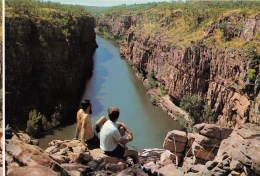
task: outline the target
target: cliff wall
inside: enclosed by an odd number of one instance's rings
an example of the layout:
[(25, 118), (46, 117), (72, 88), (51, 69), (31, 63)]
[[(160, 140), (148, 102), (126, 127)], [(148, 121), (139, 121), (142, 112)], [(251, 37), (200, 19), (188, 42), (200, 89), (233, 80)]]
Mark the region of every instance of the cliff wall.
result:
[[(20, 124), (27, 121), (29, 112), (33, 109), (36, 109), (49, 118), (57, 109), (63, 118), (67, 117), (63, 122), (76, 120), (72, 112), (75, 112), (82, 92), (85, 85), (86, 78), (90, 77), (92, 74), (93, 63), (92, 56), (97, 46), (95, 40), (94, 19), (88, 16), (74, 17), (71, 15), (68, 16), (67, 21), (64, 25), (59, 25), (47, 19), (34, 17), (33, 15), (25, 16), (6, 16), (6, 28), (5, 32), (6, 36), (6, 104), (6, 123), (15, 123), (23, 127), (26, 123)], [(60, 19), (65, 18), (60, 15)]]
[[(153, 76), (159, 86), (163, 85), (166, 91), (170, 96), (172, 101), (178, 105), (183, 96), (196, 94), (203, 98), (206, 104), (210, 106), (214, 113), (214, 120), (226, 127), (232, 127), (243, 124), (247, 122), (254, 122), (259, 123), (260, 113), (260, 103), (259, 96), (260, 84), (259, 77), (260, 57), (258, 52), (259, 48), (255, 47), (260, 28), (259, 14), (251, 17), (242, 17), (235, 15), (220, 17), (213, 22), (192, 34), (190, 38), (186, 36), (178, 37), (185, 33), (185, 26), (181, 26), (182, 23), (176, 24), (182, 17), (181, 12), (170, 12), (171, 21), (165, 22), (165, 16), (164, 12), (159, 11), (157, 15), (159, 19), (154, 23), (146, 24), (146, 20), (152, 16), (147, 12), (131, 15), (131, 21), (127, 18), (118, 16), (117, 14), (108, 16), (100, 19), (99, 24), (100, 31), (105, 30), (109, 31), (116, 36), (124, 36), (125, 40), (120, 43), (120, 52), (122, 56), (132, 64), (141, 76), (144, 83), (146, 82), (150, 71), (153, 70)], [(234, 29), (238, 23), (242, 26), (239, 32)], [(169, 33), (170, 27), (175, 27), (173, 33)], [(196, 37), (196, 32), (202, 35), (198, 40)], [(183, 28), (178, 31), (178, 25)], [(251, 71), (254, 75), (249, 75)], [(157, 25), (157, 28), (152, 26)], [(171, 109), (166, 110), (171, 112)]]

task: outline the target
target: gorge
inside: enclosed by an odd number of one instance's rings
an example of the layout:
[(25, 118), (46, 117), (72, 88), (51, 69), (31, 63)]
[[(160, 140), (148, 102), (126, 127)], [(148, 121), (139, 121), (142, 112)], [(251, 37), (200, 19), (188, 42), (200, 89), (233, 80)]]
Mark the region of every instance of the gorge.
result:
[[(109, 33), (116, 39), (120, 39), (120, 52), (123, 57), (131, 63), (145, 84), (149, 81), (148, 77), (152, 70), (152, 76), (158, 85), (152, 88), (155, 92), (160, 90), (162, 85), (173, 102), (179, 105), (184, 96), (198, 95), (213, 112), (204, 121), (209, 121), (216, 122), (224, 126), (233, 128), (248, 122), (255, 123), (259, 123), (260, 114), (259, 93), (260, 87), (259, 65), (260, 67), (259, 44), (260, 23), (259, 16), (259, 12), (252, 10), (243, 15), (239, 8), (234, 7), (229, 14), (228, 9), (220, 9), (216, 2), (216, 14), (211, 6), (199, 7), (193, 8), (192, 3), (179, 7), (177, 3), (167, 4), (168, 3), (158, 5), (138, 8), (131, 7), (136, 11), (127, 11), (123, 6), (116, 8), (101, 15), (98, 22), (99, 32), (105, 34)], [(155, 99), (159, 100), (162, 98), (154, 93)], [(213, 11), (210, 15), (209, 9)], [(186, 15), (190, 15), (188, 20)]]
[[(5, 163), (8, 176), (23, 175), (75, 176), (82, 175), (142, 175), (190, 176), (225, 175), (240, 176), (260, 174), (260, 129), (259, 125), (260, 115), (260, 44), (260, 2), (189, 2), (153, 3), (138, 5), (113, 7), (105, 10), (95, 19), (81, 7), (63, 6), (59, 4), (26, 0), (7, 0), (6, 31), (6, 102), (6, 120), (15, 130), (7, 129), (5, 145), (6, 149)], [(129, 158), (120, 159), (106, 156), (100, 148), (93, 149), (80, 145), (80, 140), (74, 140), (75, 116), (79, 103), (82, 98), (90, 98), (93, 104), (92, 123), (101, 115), (106, 115), (107, 106), (117, 106), (121, 110), (120, 119), (130, 127), (134, 134), (134, 140), (127, 146), (139, 151), (140, 165), (134, 165)], [(19, 132), (30, 125), (43, 132), (50, 121), (57, 118), (62, 124), (73, 124), (51, 131), (54, 133), (39, 139), (40, 147), (36, 146), (38, 140), (33, 140), (26, 134)], [(198, 124), (183, 123), (189, 128), (184, 129), (166, 114), (178, 120), (192, 121)], [(112, 37), (119, 45), (115, 45), (102, 37)], [(96, 34), (94, 30), (95, 25), (102, 36)], [(165, 112), (152, 104), (160, 106)], [(183, 106), (186, 112), (178, 108)], [(30, 121), (26, 123), (29, 115)]]

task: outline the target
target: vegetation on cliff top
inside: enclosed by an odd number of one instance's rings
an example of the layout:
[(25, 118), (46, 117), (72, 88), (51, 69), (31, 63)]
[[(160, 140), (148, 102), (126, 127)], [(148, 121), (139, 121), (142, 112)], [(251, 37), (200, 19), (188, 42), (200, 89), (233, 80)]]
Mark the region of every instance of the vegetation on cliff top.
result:
[(188, 1), (186, 2), (171, 2), (140, 4), (127, 6), (123, 5), (105, 9), (101, 15), (100, 13), (100, 18), (107, 18), (108, 15), (119, 16), (130, 15), (135, 16), (136, 22), (136, 27), (132, 27), (132, 31), (139, 31), (142, 36), (150, 35), (151, 36), (160, 36), (164, 41), (169, 43), (174, 46), (185, 48), (189, 45), (199, 43), (212, 44), (224, 48), (244, 48), (249, 51), (251, 47), (258, 53), (260, 53), (259, 41), (260, 37), (260, 32), (256, 33), (250, 41), (245, 40), (241, 35), (242, 32), (245, 26), (245, 21), (242, 19), (249, 18), (254, 18), (260, 15), (260, 2), (247, 2), (241, 1), (237, 2), (227, 1), (214, 1), (198, 2)]
[(85, 16), (89, 16), (90, 13), (82, 6), (66, 5), (62, 5), (58, 3), (50, 2), (44, 2), (37, 0), (6, 0), (6, 16), (7, 18), (14, 17), (25, 17), (46, 20), (56, 25), (61, 26), (67, 25), (69, 20), (79, 18), (77, 17)]

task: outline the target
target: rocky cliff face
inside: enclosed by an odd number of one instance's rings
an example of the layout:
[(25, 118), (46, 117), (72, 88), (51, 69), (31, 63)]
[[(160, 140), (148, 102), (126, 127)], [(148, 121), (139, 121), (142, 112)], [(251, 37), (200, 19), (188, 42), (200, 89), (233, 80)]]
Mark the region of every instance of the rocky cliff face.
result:
[(6, 108), (6, 123), (14, 123), (25, 126), (20, 123), (28, 118), (28, 114), (32, 109), (36, 109), (48, 117), (55, 111), (55, 107), (60, 107), (59, 110), (62, 115), (67, 117), (66, 121), (74, 120), (74, 117), (68, 116), (77, 106), (86, 78), (91, 76), (93, 64), (92, 57), (96, 47), (94, 27), (94, 19), (87, 16), (69, 20), (65, 29), (58, 26), (47, 20), (37, 18), (19, 17), (6, 17), (6, 28), (5, 32), (6, 36)]
[(199, 176), (206, 175), (259, 175), (259, 167), (260, 163), (256, 156), (259, 156), (259, 132), (260, 128), (256, 125), (247, 123), (234, 130), (233, 130), (210, 124), (198, 124), (194, 126), (196, 132), (190, 133), (174, 130), (169, 132), (166, 137), (164, 143), (164, 147), (168, 151), (161, 155), (161, 160), (164, 163), (168, 163), (165, 161), (174, 160), (180, 166), (185, 175), (197, 175)]
[[(205, 35), (202, 41), (196, 43), (192, 42), (187, 46), (177, 46), (167, 42), (167, 36), (161, 35), (159, 31), (155, 34), (145, 34), (142, 30), (136, 23), (137, 19), (143, 18), (143, 15), (133, 15), (130, 22), (126, 22), (132, 26), (124, 26), (125, 22), (124, 18), (109, 16), (104, 20), (100, 22), (100, 28), (105, 28), (113, 34), (126, 36), (126, 40), (120, 44), (120, 54), (133, 64), (142, 75), (144, 82), (149, 71), (153, 69), (155, 78), (158, 84), (164, 86), (172, 101), (178, 104), (184, 95), (189, 95), (196, 94), (203, 98), (205, 101), (215, 113), (215, 119), (220, 124), (227, 127), (234, 127), (249, 122), (254, 122), (259, 123), (260, 113), (260, 105), (259, 94), (260, 86), (259, 77), (260, 57), (254, 50), (228, 47), (221, 47), (214, 45), (214, 41), (210, 43), (207, 41), (213, 34), (221, 24), (226, 24), (225, 29), (223, 29), (223, 40), (228, 41), (235, 37), (245, 41), (250, 41), (260, 30), (260, 23), (259, 16), (252, 18), (248, 18), (226, 17), (211, 25), (204, 31)], [(231, 26), (239, 23), (242, 27), (239, 33)], [(249, 76), (250, 72), (254, 72), (253, 76)], [(112, 20), (114, 23), (104, 23)]]
[(97, 28), (100, 30), (101, 33), (103, 29), (109, 32), (114, 36), (117, 37), (121, 37), (126, 35), (128, 31), (132, 24), (132, 17), (129, 15), (107, 15), (105, 19), (101, 19), (98, 23), (99, 26), (103, 26), (101, 28)]

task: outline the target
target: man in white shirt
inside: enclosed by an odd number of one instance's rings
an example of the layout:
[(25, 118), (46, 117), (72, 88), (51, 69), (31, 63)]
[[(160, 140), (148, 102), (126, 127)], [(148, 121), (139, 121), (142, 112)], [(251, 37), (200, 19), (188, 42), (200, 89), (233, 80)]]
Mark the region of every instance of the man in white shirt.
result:
[(100, 148), (104, 151), (106, 155), (117, 157), (130, 157), (132, 158), (134, 163), (139, 163), (139, 160), (137, 151), (133, 150), (129, 150), (122, 146), (122, 144), (124, 145), (133, 139), (132, 133), (128, 131), (128, 133), (127, 138), (123, 137), (120, 133), (118, 129), (118, 126), (116, 122), (118, 120), (120, 112), (118, 108), (112, 107), (108, 107), (108, 112), (109, 120), (106, 121), (103, 126), (100, 133)]

